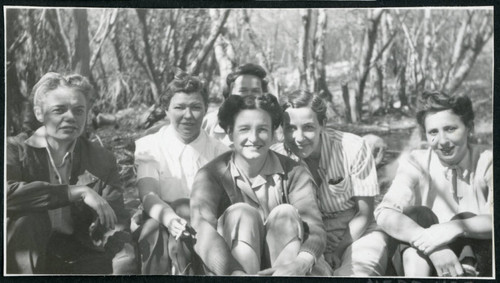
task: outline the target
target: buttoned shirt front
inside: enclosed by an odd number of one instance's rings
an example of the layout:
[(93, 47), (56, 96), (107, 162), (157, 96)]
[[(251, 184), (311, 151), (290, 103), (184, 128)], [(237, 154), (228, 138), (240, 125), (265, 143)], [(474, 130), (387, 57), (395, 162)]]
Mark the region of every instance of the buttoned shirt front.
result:
[(189, 198), (190, 193), (194, 177), (197, 171), (204, 165), (219, 155), (229, 150), (229, 148), (213, 138), (209, 137), (204, 131), (200, 131), (199, 137), (187, 145), (177, 137), (174, 127), (170, 125), (162, 127), (157, 133), (142, 138), (136, 141), (135, 162), (137, 169), (137, 179), (149, 177), (158, 181), (160, 188), (160, 198), (167, 202), (171, 202), (181, 198)]
[(468, 153), (458, 165), (456, 185), (456, 193), (452, 187), (452, 169), (441, 163), (438, 156), (432, 149), (422, 150), (415, 150), (400, 159), (397, 174), (392, 184), (381, 203), (375, 211), (376, 218), (383, 209), (393, 209), (401, 212), (409, 206), (427, 206), (437, 215), (440, 223), (449, 221), (452, 217), (461, 212), (471, 212), (477, 214), (491, 214), (493, 207), (493, 155), (491, 150), (486, 150), (477, 145), (469, 145)]
[[(337, 212), (344, 211), (354, 207), (355, 203), (352, 197), (372, 197), (378, 195), (379, 193), (375, 163), (371, 152), (362, 138), (353, 134), (330, 129), (321, 133), (321, 145), (320, 158), (318, 172), (321, 182), (318, 186), (317, 196), (320, 210), (324, 218), (329, 218), (334, 217)], [(272, 146), (277, 152), (293, 156), (293, 153), (283, 145)], [(303, 165), (307, 167), (306, 163), (302, 161)]]
[(258, 208), (264, 223), (272, 209), (281, 203), (281, 199), (280, 186), (282, 186), (281, 181), (284, 171), (278, 158), (271, 150), (268, 155), (262, 169), (252, 182), (243, 174), (234, 161), (234, 153), (230, 162), (230, 171), (236, 185), (242, 192), (245, 202), (253, 206)]
[[(73, 157), (73, 153), (76, 141), (72, 142), (68, 150), (65, 154), (61, 162), (57, 164), (56, 163), (53, 158), (52, 150), (46, 139), (46, 128), (42, 126), (29, 138), (24, 142), (29, 146), (36, 148), (42, 148), (46, 149), (48, 156), (48, 165), (47, 163), (51, 183), (56, 184), (69, 184), (69, 179), (71, 174)], [(52, 230), (65, 234), (73, 234), (73, 223), (69, 206), (49, 210), (49, 216), (51, 220)]]

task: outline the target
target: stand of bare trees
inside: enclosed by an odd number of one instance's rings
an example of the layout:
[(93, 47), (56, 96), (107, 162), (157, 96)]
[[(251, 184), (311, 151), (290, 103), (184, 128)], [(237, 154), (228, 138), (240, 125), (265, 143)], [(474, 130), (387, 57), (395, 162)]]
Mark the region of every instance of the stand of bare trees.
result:
[[(45, 72), (80, 73), (90, 78), (98, 93), (95, 106), (98, 112), (114, 112), (141, 104), (148, 106), (157, 104), (176, 67), (201, 76), (210, 83), (212, 99), (220, 98), (226, 75), (240, 63), (251, 62), (260, 64), (269, 73), (270, 93), (285, 95), (288, 90), (299, 87), (318, 93), (328, 101), (332, 114), (354, 124), (366, 121), (372, 116), (406, 106), (411, 109), (416, 106), (417, 96), (423, 89), (432, 88), (456, 93), (470, 76), (478, 61), (485, 62), (491, 61), (491, 53), (482, 52), (486, 47), (490, 52), (493, 29), (493, 14), (491, 9), (351, 9), (347, 10), (319, 9), (281, 10), (221, 9), (30, 9), (8, 8), (5, 13), (6, 29), (7, 132), (14, 135), (34, 122), (29, 117), (32, 107), (29, 103), (30, 92), (34, 84)], [(337, 65), (345, 66), (348, 61), (349, 71), (340, 71)], [(299, 77), (292, 77), (296, 70)]]

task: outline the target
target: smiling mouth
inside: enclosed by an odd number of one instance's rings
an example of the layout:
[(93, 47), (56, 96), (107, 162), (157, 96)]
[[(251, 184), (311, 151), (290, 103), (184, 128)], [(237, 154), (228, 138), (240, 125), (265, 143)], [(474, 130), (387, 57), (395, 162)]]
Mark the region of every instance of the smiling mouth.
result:
[(73, 131), (77, 130), (77, 127), (71, 126), (63, 126), (65, 127), (60, 127), (61, 130), (69, 130)]
[(259, 149), (263, 147), (259, 145), (246, 145), (243, 147), (248, 148)]
[(454, 149), (454, 147), (449, 147), (451, 148), (441, 148), (440, 150), (444, 156), (448, 156), (452, 154)]

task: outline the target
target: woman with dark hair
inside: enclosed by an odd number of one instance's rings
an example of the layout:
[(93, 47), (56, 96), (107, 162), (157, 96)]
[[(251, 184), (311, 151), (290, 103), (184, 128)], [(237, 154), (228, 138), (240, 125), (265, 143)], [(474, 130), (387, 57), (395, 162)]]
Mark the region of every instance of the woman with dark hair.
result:
[(193, 227), (198, 231), (195, 250), (203, 261), (209, 274), (222, 275), (242, 275), (249, 274), (272, 275), (329, 275), (330, 272), (322, 256), (326, 241), (325, 233), (316, 202), (316, 194), (314, 184), (306, 169), (287, 157), (275, 153), (269, 150), (275, 130), (281, 122), (282, 114), (276, 98), (268, 93), (262, 96), (252, 97), (230, 96), (222, 105), (218, 114), (220, 125), (226, 132), (234, 144), (234, 150), (220, 156), (202, 168), (196, 175), (191, 196), (191, 218)]
[(422, 95), (421, 105), (417, 115), (417, 121), (430, 147), (426, 150), (415, 150), (400, 160), (396, 177), (375, 214), (377, 221), (389, 235), (400, 241), (397, 251), (402, 260), (405, 276), (478, 276), (491, 276), (492, 236), (493, 182), (492, 152), (472, 143), (470, 139), (474, 125), (474, 114), (471, 101), (467, 96), (449, 96), (440, 92), (427, 92)]
[(136, 141), (135, 160), (137, 168), (137, 184), (144, 211), (145, 221), (137, 232), (142, 262), (142, 274), (170, 274), (173, 266), (176, 274), (185, 274), (190, 262), (190, 256), (188, 247), (180, 243), (189, 221), (189, 197), (194, 177), (197, 170), (217, 156), (229, 149), (217, 140), (208, 136), (201, 128), (201, 123), (206, 111), (208, 100), (208, 93), (202, 81), (196, 77), (180, 71), (168, 86), (166, 92), (161, 101), (171, 124), (162, 128), (157, 133), (146, 136)]
[[(229, 95), (239, 95), (243, 97), (251, 96), (255, 97), (267, 92), (268, 88), (267, 87), (268, 83), (265, 77), (266, 77), (267, 73), (261, 66), (251, 63), (247, 63), (239, 66), (231, 73), (226, 78), (226, 84), (222, 86), (224, 99), (227, 99)], [(219, 125), (219, 121), (217, 115), (217, 111), (208, 113), (203, 120), (202, 127), (209, 135), (221, 141), (230, 147), (231, 142), (225, 132)]]
[(371, 152), (362, 138), (355, 135), (334, 130), (325, 130), (327, 105), (319, 96), (302, 90), (298, 90), (290, 94), (287, 102), (283, 105), (284, 113), (283, 129), (284, 133), (284, 144), (277, 144), (273, 149), (301, 161), (310, 171), (317, 186), (318, 204), (327, 234), (327, 243), (325, 253), (326, 260), (334, 269), (334, 276), (371, 276), (384, 275), (387, 261), (387, 235), (378, 229), (373, 218), (374, 198), (379, 192), (375, 165)]

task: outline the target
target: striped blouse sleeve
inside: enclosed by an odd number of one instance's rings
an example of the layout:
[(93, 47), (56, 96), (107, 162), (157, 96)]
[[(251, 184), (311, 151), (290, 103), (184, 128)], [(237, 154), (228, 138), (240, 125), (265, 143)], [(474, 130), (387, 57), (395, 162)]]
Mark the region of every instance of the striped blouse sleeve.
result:
[(371, 152), (365, 142), (361, 139), (361, 145), (359, 150), (355, 151), (350, 168), (350, 175), (353, 193), (353, 196), (375, 196), (379, 194), (379, 189), (378, 185), (376, 168), (374, 160)]

